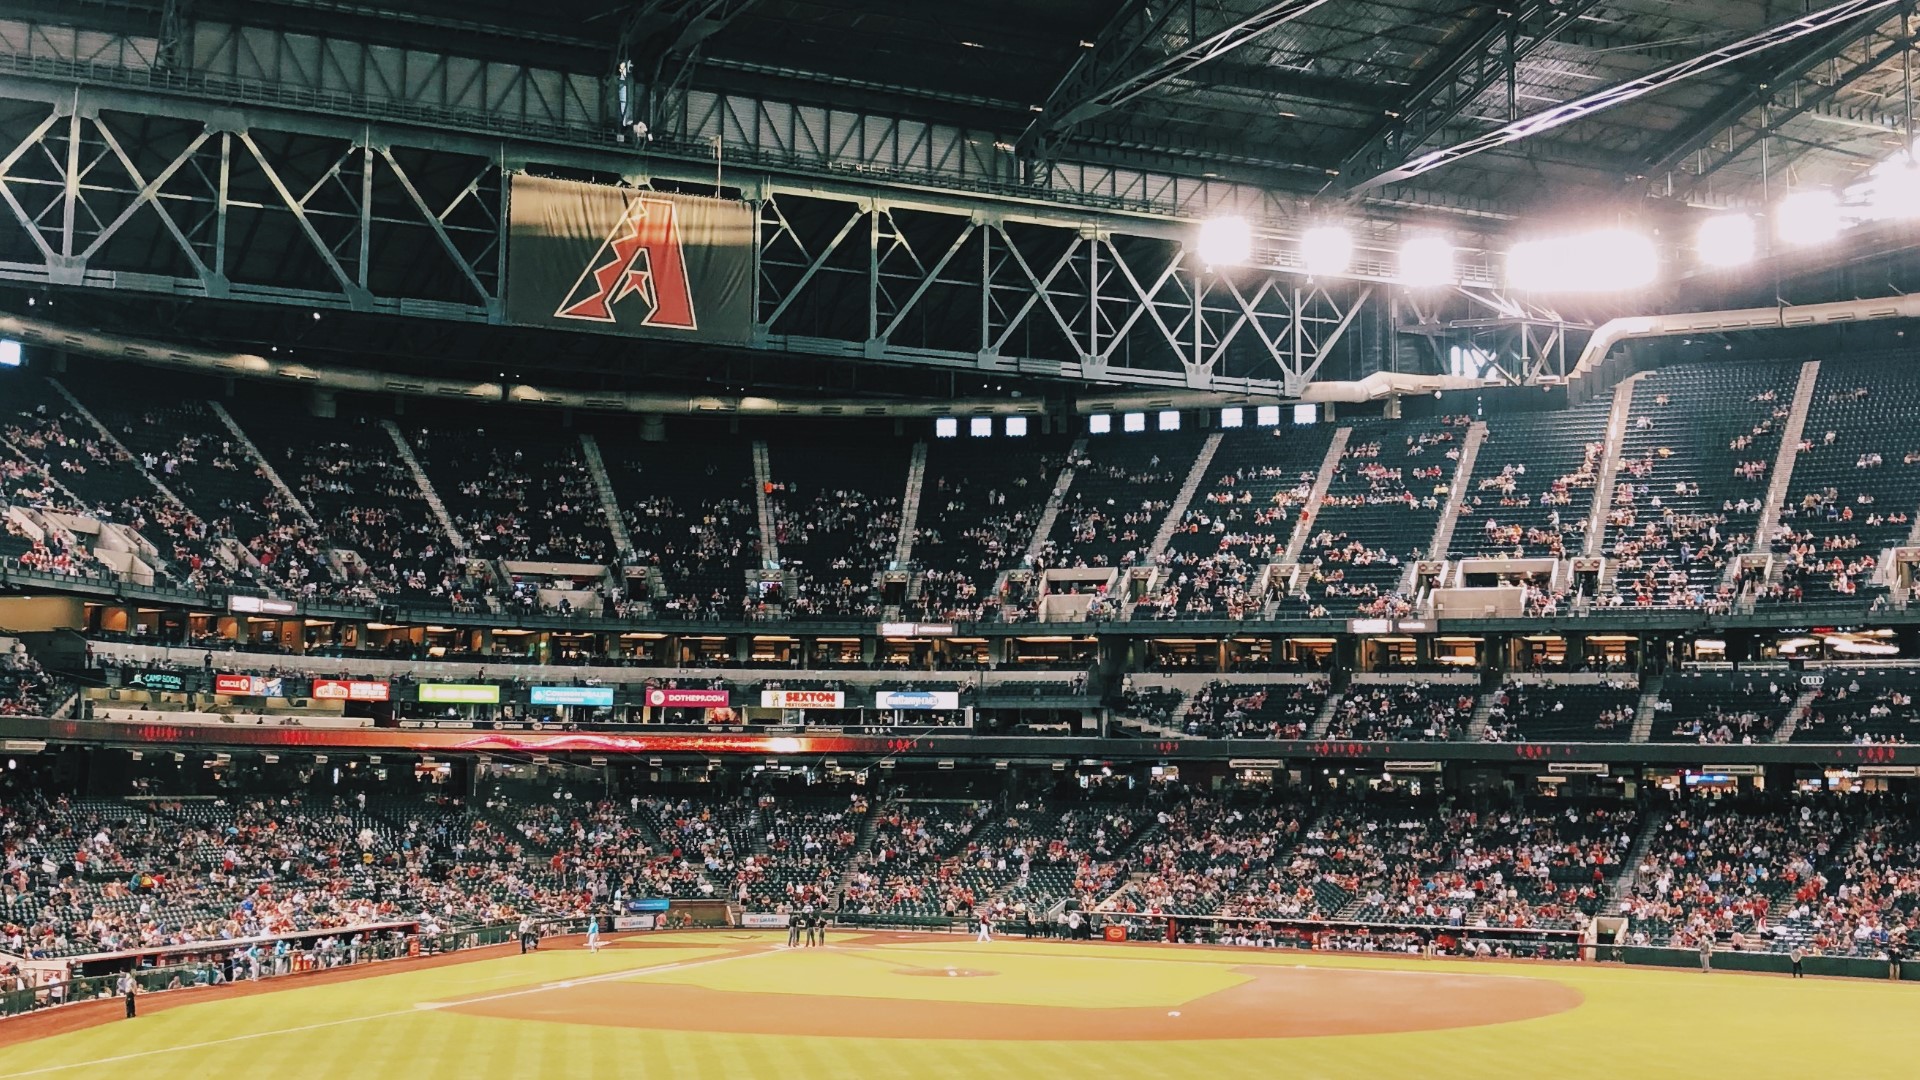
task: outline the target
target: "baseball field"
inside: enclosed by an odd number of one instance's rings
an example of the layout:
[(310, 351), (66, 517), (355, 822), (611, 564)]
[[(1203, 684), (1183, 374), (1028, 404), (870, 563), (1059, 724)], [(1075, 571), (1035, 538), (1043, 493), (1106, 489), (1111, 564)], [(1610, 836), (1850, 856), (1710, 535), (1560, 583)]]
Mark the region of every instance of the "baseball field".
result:
[(473, 1080), (600, 1076), (745, 1078), (946, 1077), (1439, 1077), (1808, 1076), (1839, 1068), (1852, 1078), (1905, 1077), (1920, 1071), (1919, 986), (1886, 983), (1569, 964), (1450, 961), (1236, 949), (840, 933), (827, 948), (786, 950), (782, 933), (713, 931), (613, 938), (596, 953), (567, 938), (526, 956), (503, 950), (146, 997), (139, 1019), (121, 1020), (119, 1001), (78, 1005), (0, 1024), (0, 1077), (349, 1078), (353, 1080)]

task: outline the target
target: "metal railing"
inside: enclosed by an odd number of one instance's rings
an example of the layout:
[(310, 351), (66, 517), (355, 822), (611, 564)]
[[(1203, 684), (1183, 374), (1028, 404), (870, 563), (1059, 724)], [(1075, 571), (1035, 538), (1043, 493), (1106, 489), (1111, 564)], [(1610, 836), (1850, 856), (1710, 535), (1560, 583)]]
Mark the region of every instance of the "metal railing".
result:
[[(410, 933), (373, 935), (357, 943), (351, 941), (352, 928), (342, 928), (334, 937), (344, 940), (334, 949), (323, 950), (312, 944), (311, 937), (281, 957), (263, 949), (257, 971), (250, 962), (229, 957), (131, 970), (140, 995), (283, 977), (398, 960), (445, 954), (509, 943), (516, 939), (517, 923), (493, 923), (432, 934)], [(0, 1018), (61, 1006), (115, 998), (125, 971), (63, 979), (57, 986), (43, 985), (0, 991)], [(584, 923), (577, 918), (568, 920), (548, 919), (535, 923), (541, 937), (574, 931)], [(206, 942), (208, 952), (223, 952), (223, 942)]]

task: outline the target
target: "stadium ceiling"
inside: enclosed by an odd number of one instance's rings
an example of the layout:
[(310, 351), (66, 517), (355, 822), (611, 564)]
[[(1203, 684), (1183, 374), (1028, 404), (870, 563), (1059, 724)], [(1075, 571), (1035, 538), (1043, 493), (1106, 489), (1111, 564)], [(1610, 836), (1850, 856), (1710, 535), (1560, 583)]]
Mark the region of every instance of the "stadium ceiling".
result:
[[(1489, 309), (1519, 334), (1502, 370), (1552, 375), (1525, 335), (1588, 326), (1617, 310), (1527, 310), (1499, 294), (1494, 257), (1510, 232), (1602, 218), (1663, 226), (1686, 205), (1753, 205), (1791, 185), (1845, 183), (1909, 139), (1912, 0), (1397, 0), (436, 0), (5, 0), (0, 5), (0, 279), (19, 289), (88, 288), (133, 331), (147, 318), (132, 297), (161, 295), (180, 336), (266, 343), (324, 309), (306, 348), (344, 354), (374, 333), (390, 355), (473, 354), (500, 340), (448, 326), (498, 327), (504, 178), (517, 170), (746, 195), (761, 206), (756, 360), (727, 356), (722, 382), (756, 382), (779, 357), (916, 364), (959, 375), (1289, 394), (1310, 380), (1444, 367), (1448, 330), (1483, 331)], [(1397, 235), (1409, 225), (1440, 227), (1462, 250), (1458, 296), (1403, 301), (1391, 287)], [(1254, 219), (1268, 241), (1237, 281), (1197, 273), (1182, 254), (1192, 221), (1227, 212)], [(1332, 215), (1356, 225), (1356, 269), (1315, 283), (1281, 239)], [(648, 362), (691, 376), (715, 365), (712, 350), (648, 350)], [(617, 371), (633, 350), (603, 341), (578, 345), (581, 371)], [(1659, 301), (1712, 307), (1709, 295)]]
[[(1841, 182), (1881, 159), (1906, 135), (1905, 0), (1507, 0), (1498, 4), (1455, 0), (782, 0), (550, 0), (539, 5), (493, 0), (39, 0), (75, 20), (214, 20), (412, 45), (598, 74), (630, 59), (642, 112), (659, 138), (672, 139), (688, 91), (723, 92), (852, 109), (979, 132), (1030, 185), (1076, 186), (1085, 167), (1244, 183), (1325, 202), (1360, 197), (1381, 206), (1513, 215), (1606, 203), (1630, 209), (1640, 196), (1679, 194), (1719, 202), (1758, 201), (1764, 184)], [(1445, 166), (1409, 174), (1408, 164), (1463, 146), (1482, 148), (1470, 156), (1439, 154)], [(1559, 109), (1598, 97), (1564, 124), (1543, 123)]]

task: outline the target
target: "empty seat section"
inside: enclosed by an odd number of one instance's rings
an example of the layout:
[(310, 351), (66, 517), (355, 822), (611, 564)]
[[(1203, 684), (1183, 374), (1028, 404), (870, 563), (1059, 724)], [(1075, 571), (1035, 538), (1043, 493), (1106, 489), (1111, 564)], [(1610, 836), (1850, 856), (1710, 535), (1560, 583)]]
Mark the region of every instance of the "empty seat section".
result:
[(992, 590), (1000, 572), (1021, 564), (1066, 458), (1067, 446), (1058, 439), (1036, 439), (1029, 441), (936, 439), (929, 445), (912, 555), (921, 577), (913, 614), (932, 619), (974, 619), (999, 602)]
[(1400, 591), (1408, 561), (1425, 556), (1443, 507), (1466, 427), (1465, 416), (1411, 422), (1387, 422), (1355, 426), (1322, 504), (1314, 509), (1310, 538), (1301, 560), (1315, 566), (1307, 588), (1312, 597), (1330, 611), (1390, 615), (1411, 613), (1411, 605)]
[(1581, 554), (1604, 445), (1612, 398), (1605, 395), (1575, 408), (1558, 412), (1489, 416), (1488, 433), (1479, 450), (1449, 547), (1449, 556), (1569, 557)]
[(811, 433), (768, 442), (772, 486), (769, 500), (782, 566), (789, 571), (796, 594), (783, 598), (788, 612), (799, 616), (870, 617), (880, 614), (875, 575), (891, 564), (896, 556), (901, 505), (906, 485), (910, 447), (904, 442), (837, 429), (830, 433), (814, 428)]
[(1044, 567), (1127, 567), (1141, 564), (1188, 474), (1204, 436), (1197, 433), (1113, 433), (1089, 438), (1086, 458), (1075, 463), (1075, 474), (1039, 562)]
[(748, 572), (759, 565), (758, 520), (750, 442), (721, 432), (675, 428), (671, 441), (655, 443), (619, 436), (602, 436), (596, 440), (638, 560), (661, 574), (667, 596), (655, 604), (657, 615), (693, 617), (726, 617), (740, 612)]
[(1913, 434), (1915, 416), (1920, 416), (1920, 382), (1909, 376), (1906, 362), (1878, 363), (1823, 360), (1780, 520), (1785, 535), (1776, 535), (1774, 550), (1787, 564), (1763, 599), (1815, 599), (1878, 593), (1883, 589), (1874, 580), (1884, 550), (1905, 544), (1912, 529), (1911, 517), (1920, 502), (1920, 438)]
[(1702, 607), (1720, 591), (1730, 558), (1751, 547), (1800, 369), (1799, 363), (1744, 363), (1677, 366), (1648, 374), (1634, 387), (1606, 529), (1606, 552), (1615, 562), (1614, 583), (1624, 602), (1638, 606)]
[(1261, 580), (1266, 565), (1280, 561), (1302, 507), (1307, 500), (1335, 430), (1331, 425), (1244, 429), (1225, 432), (1209, 467), (1172, 537), (1162, 561), (1160, 590), (1137, 605), (1134, 618), (1237, 618), (1260, 613), (1267, 596)]

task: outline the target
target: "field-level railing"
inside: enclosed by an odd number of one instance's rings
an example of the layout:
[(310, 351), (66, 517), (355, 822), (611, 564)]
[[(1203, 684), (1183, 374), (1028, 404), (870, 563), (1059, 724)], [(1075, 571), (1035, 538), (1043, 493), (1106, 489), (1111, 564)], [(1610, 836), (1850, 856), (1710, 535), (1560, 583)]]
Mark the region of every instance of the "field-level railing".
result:
[[(204, 942), (204, 955), (188, 961), (136, 968), (140, 954), (128, 953), (120, 970), (99, 970), (114, 967), (112, 959), (95, 960), (87, 966), (95, 972), (60, 981), (58, 988), (45, 984), (0, 991), (0, 1019), (42, 1009), (117, 997), (122, 976), (131, 970), (140, 995), (255, 979), (251, 965), (231, 958), (232, 942)], [(341, 942), (336, 950), (314, 948), (309, 937), (281, 957), (269, 946), (263, 948), (257, 979), (264, 980), (303, 975), (313, 972), (456, 952), (510, 943), (517, 938), (517, 923), (507, 922), (464, 927), (432, 934), (415, 932), (371, 934), (355, 945), (351, 940), (356, 931), (345, 926), (334, 934)], [(541, 937), (582, 931), (583, 918), (539, 920), (534, 926)]]

